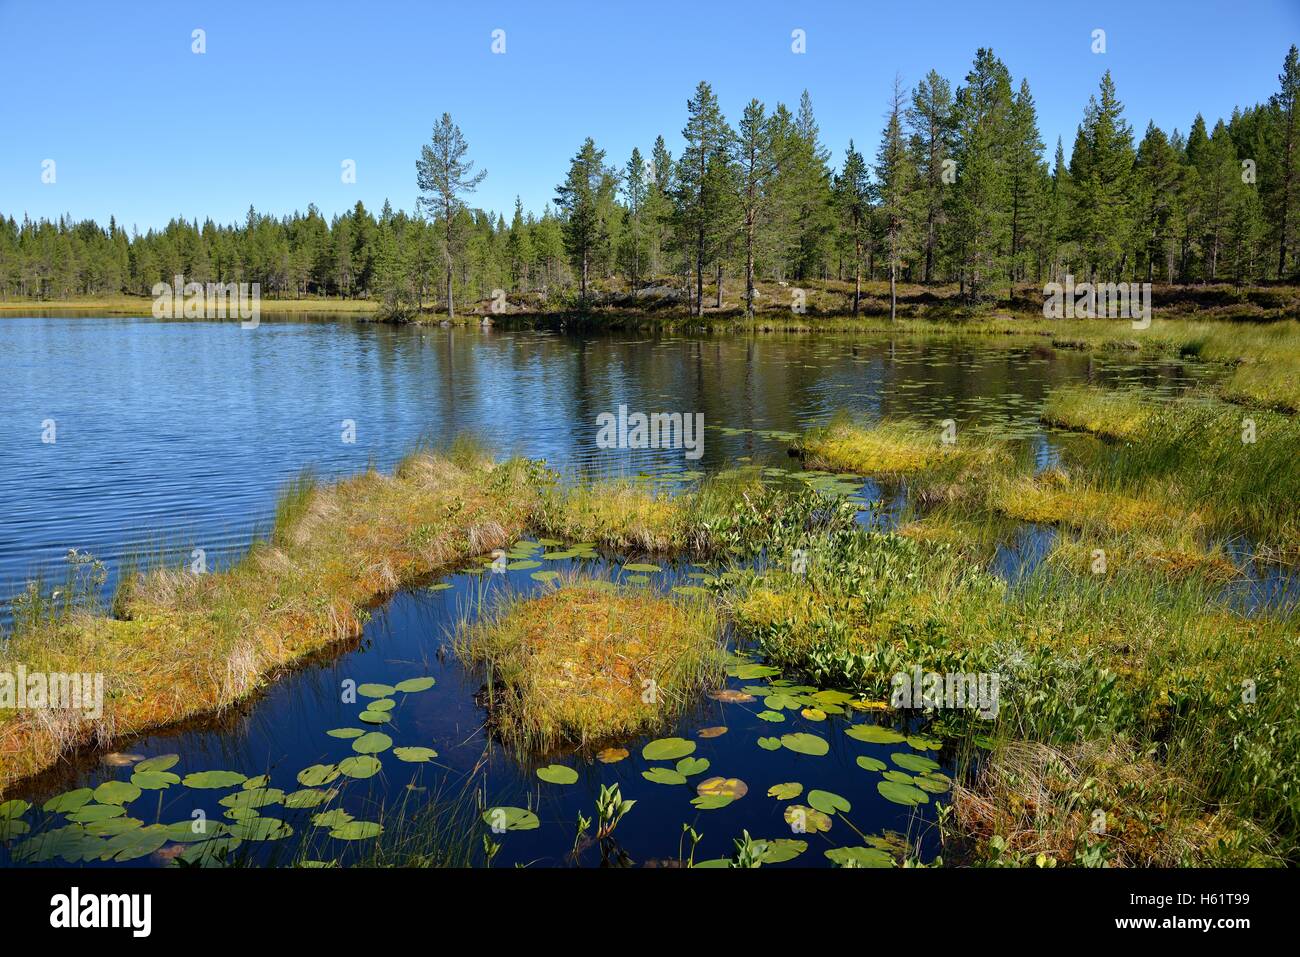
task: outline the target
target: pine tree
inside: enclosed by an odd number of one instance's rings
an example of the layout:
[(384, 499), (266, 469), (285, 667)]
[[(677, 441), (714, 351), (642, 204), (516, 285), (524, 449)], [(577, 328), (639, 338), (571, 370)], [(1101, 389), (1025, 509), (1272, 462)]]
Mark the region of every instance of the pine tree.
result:
[(1070, 169), (1074, 192), (1073, 218), (1082, 256), (1092, 278), (1100, 271), (1113, 274), (1123, 274), (1132, 228), (1132, 170), (1135, 159), (1131, 129), (1122, 117), (1123, 108), (1117, 97), (1113, 81), (1108, 70), (1100, 82), (1100, 96), (1091, 97), (1077, 136)]
[(934, 280), (937, 254), (940, 247), (940, 232), (945, 223), (944, 182), (945, 161), (953, 159), (953, 105), (950, 85), (947, 80), (932, 69), (914, 90), (907, 117), (913, 161), (918, 170), (918, 201), (924, 213), (924, 261), (922, 279), (927, 284)]
[(557, 187), (556, 204), (564, 213), (562, 232), (565, 251), (579, 280), (581, 302), (585, 305), (588, 301), (590, 272), (593, 260), (599, 253), (607, 238), (606, 223), (600, 210), (604, 193), (613, 191), (613, 171), (604, 165), (605, 152), (596, 148), (593, 139), (588, 137), (572, 160), (566, 181)]
[(458, 213), (465, 209), (464, 197), (474, 192), (486, 175), (486, 170), (473, 171), (474, 162), (467, 160), (468, 146), (458, 126), (453, 123), (450, 114), (443, 113), (439, 123), (434, 127), (431, 142), (422, 147), (421, 157), (417, 162), (417, 185), (422, 194), (421, 202), (442, 220), (446, 273), (448, 318), (454, 318), (453, 276), (463, 241)]
[(846, 152), (843, 166), (835, 181), (835, 193), (841, 228), (853, 250), (853, 269), (854, 281), (853, 314), (856, 318), (860, 313), (862, 267), (864, 245), (869, 239), (871, 187), (867, 165), (862, 155), (855, 148), (851, 139)]
[(914, 231), (912, 203), (916, 173), (904, 140), (903, 117), (905, 98), (900, 78), (896, 77), (875, 166), (878, 206), (889, 273), (890, 291), (890, 322), (896, 319), (897, 279), (905, 258), (910, 254)]
[(746, 315), (752, 318), (755, 311), (755, 272), (758, 246), (762, 232), (768, 221), (772, 199), (771, 182), (777, 170), (777, 161), (772, 140), (772, 129), (763, 104), (754, 98), (745, 108), (737, 133), (735, 144), (740, 194), (740, 206), (745, 252), (745, 291)]
[(729, 200), (726, 184), (729, 178), (726, 168), (732, 136), (719, 107), (717, 99), (708, 83), (701, 81), (687, 105), (688, 119), (682, 133), (686, 146), (677, 164), (674, 196), (675, 218), (679, 234), (692, 251), (695, 279), (694, 311), (697, 316), (703, 316), (703, 278), (705, 266), (712, 263), (725, 237), (726, 221), (724, 208)]

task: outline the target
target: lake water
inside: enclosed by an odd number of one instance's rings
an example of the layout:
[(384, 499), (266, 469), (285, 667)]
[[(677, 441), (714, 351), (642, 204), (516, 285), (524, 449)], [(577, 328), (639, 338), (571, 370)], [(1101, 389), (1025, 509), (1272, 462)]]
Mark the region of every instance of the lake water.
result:
[[(1119, 357), (1101, 359), (1010, 343), (818, 336), (708, 337), (564, 336), (539, 332), (398, 328), (345, 321), (265, 322), (254, 331), (223, 324), (94, 318), (0, 319), (0, 374), (7, 406), (0, 420), (0, 575), (11, 595), (35, 569), (54, 569), (69, 547), (92, 551), (114, 570), (131, 555), (158, 545), (205, 548), (211, 563), (239, 553), (271, 515), (278, 490), (305, 468), (325, 477), (391, 465), (417, 442), (474, 433), (496, 451), (540, 457), (565, 470), (604, 474), (688, 476), (747, 461), (790, 467), (786, 440), (765, 433), (799, 431), (843, 408), (871, 415), (905, 415), (1026, 437), (1049, 462), (1058, 440), (1037, 423), (1039, 403), (1051, 388), (1069, 382), (1137, 382), (1172, 391), (1187, 389), (1203, 374), (1196, 366)], [(464, 670), (446, 650), (453, 626), (477, 599), (542, 587), (528, 572), (448, 575), (439, 590), (411, 587), (377, 610), (359, 642), (342, 653), (310, 662), (225, 715), (122, 744), (132, 756), (180, 755), (173, 774), (221, 770), (269, 776), (268, 787), (289, 793), (301, 788), (300, 771), (353, 755), (352, 742), (325, 732), (355, 726), (364, 704), (341, 699), (343, 681), (390, 683), (431, 675), (434, 687), (395, 698), (392, 720), (381, 727), (397, 747), (433, 747), (438, 758), (414, 765), (380, 753), (382, 771), (372, 778), (326, 782), (340, 791), (328, 806), (393, 831), (435, 795), (468, 794), (480, 806), (453, 827), (478, 852), (483, 835), (502, 844), (495, 864), (599, 864), (603, 850), (586, 839), (572, 856), (578, 813), (592, 817), (600, 784), (618, 783), (638, 804), (618, 828), (611, 861), (672, 865), (685, 823), (702, 833), (696, 861), (728, 856), (741, 833), (808, 842), (793, 864), (830, 864), (823, 851), (907, 840), (923, 860), (936, 855), (932, 800), (915, 809), (889, 802), (873, 786), (883, 771), (933, 762), (947, 773), (955, 757), (910, 727), (886, 743), (868, 743), (844, 732), (874, 719), (854, 711), (817, 720), (792, 708), (778, 724), (760, 717), (765, 701), (729, 703), (703, 698), (663, 734), (687, 738), (710, 767), (684, 785), (648, 783), (640, 773), (659, 764), (640, 756), (647, 737), (625, 742), (631, 756), (611, 765), (577, 754), (556, 758), (580, 773), (574, 785), (547, 784), (489, 737), (476, 696), (483, 676)], [(38, 806), (0, 841), (0, 864), (23, 860), (165, 863), (184, 845), (114, 837), (157, 824), (184, 829), (197, 810), (229, 828), (238, 785), (207, 791), (176, 784), (129, 801), (129, 813), (92, 824), (94, 844), (57, 836), (46, 848), (16, 843), (65, 824), (63, 814), (38, 810), (51, 795), (131, 777), (134, 757), (106, 765), (100, 755), (84, 755), (17, 792)], [(694, 463), (677, 452), (601, 450), (595, 417), (621, 405), (634, 412), (703, 412), (707, 428), (703, 458)], [(244, 840), (234, 856), (263, 864), (305, 857), (350, 861), (369, 853), (370, 841), (343, 842), (310, 821), (323, 808), (289, 809), (274, 802), (256, 810), (293, 830), (284, 841)], [(782, 811), (817, 788), (850, 799), (824, 834), (793, 834)], [(742, 779), (750, 793), (723, 808), (699, 809), (689, 803), (699, 780), (715, 775)], [(483, 810), (505, 805), (535, 811), (538, 827), (494, 836), (477, 818)], [(1044, 530), (1026, 528), (994, 560), (1005, 574), (1042, 549)], [(758, 745), (792, 733), (815, 735), (829, 744), (824, 756)], [(803, 786), (793, 802), (767, 797), (767, 788), (792, 781)], [(692, 569), (668, 566), (650, 587), (669, 589)], [(605, 556), (589, 570), (617, 576), (617, 556)], [(887, 522), (896, 500), (886, 505), (863, 519)], [(355, 443), (342, 441), (345, 419), (355, 424)], [(733, 676), (732, 689), (754, 684)]]

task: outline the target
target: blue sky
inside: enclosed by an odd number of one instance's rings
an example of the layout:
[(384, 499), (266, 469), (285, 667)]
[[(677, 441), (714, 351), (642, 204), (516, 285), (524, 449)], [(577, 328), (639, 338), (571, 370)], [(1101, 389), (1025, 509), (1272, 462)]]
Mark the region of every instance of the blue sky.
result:
[[(0, 0), (0, 61), (4, 66), (4, 92), (0, 99), (0, 212), (11, 215), (92, 217), (147, 228), (177, 215), (240, 221), (250, 203), (263, 212), (286, 213), (314, 202), (329, 216), (357, 201), (412, 209), (416, 193), (414, 162), (438, 115), (448, 110), (463, 130), (486, 178), (473, 204), (508, 214), (518, 193), (527, 208), (541, 211), (584, 137), (590, 135), (621, 166), (635, 144), (646, 152), (659, 132), (677, 154), (687, 98), (700, 78), (712, 82), (730, 119), (753, 97), (796, 107), (802, 89), (809, 89), (825, 141), (838, 163), (849, 138), (873, 155), (894, 73), (909, 86), (932, 67), (959, 84), (978, 46), (992, 46), (1018, 80), (1029, 77), (1049, 154), (1060, 134), (1068, 150), (1083, 108), (1107, 67), (1139, 135), (1149, 119), (1185, 131), (1198, 110), (1210, 121), (1272, 94), (1287, 45), (1300, 41), (1300, 0), (949, 2), (676, 2), (348, 2), (83, 2)], [(807, 53), (791, 53), (791, 30), (806, 30)], [(191, 53), (191, 30), (206, 30), (206, 54)], [(1091, 32), (1105, 29), (1107, 53), (1091, 53)], [(355, 160), (357, 183), (341, 183), (340, 163)], [(44, 159), (56, 160), (56, 183), (40, 182)], [(494, 29), (505, 30), (506, 54), (490, 52)]]

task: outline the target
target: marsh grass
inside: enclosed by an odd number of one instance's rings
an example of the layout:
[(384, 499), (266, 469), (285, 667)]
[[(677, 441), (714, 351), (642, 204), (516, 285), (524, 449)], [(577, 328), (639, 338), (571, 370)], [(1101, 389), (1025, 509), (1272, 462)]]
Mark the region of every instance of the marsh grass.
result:
[(408, 582), (517, 539), (534, 513), (544, 468), (518, 460), (494, 464), (466, 445), (445, 455), (423, 452), (407, 458), (392, 477), (374, 471), (324, 486), (308, 478), (292, 484), (282, 498), (273, 530), (229, 569), (199, 576), (174, 565), (136, 573), (124, 581), (115, 599), (116, 618), (79, 606), (60, 614), (21, 618), (15, 631), (0, 649), (0, 671), (22, 662), (29, 671), (104, 674), (106, 700), (103, 716), (92, 721), (79, 713), (32, 709), (0, 716), (0, 786), (48, 766), (68, 749), (142, 731), (198, 713), (219, 711), (257, 689), (277, 671), (305, 655), (359, 634), (370, 604)]
[(723, 639), (720, 623), (711, 603), (664, 596), (642, 589), (631, 591), (602, 580), (573, 576), (539, 597), (512, 597), (477, 619), (462, 621), (452, 643), (461, 660), (484, 667), (488, 710), (497, 733), (524, 754), (542, 754), (561, 746), (587, 746), (611, 737), (661, 727), (684, 708), (691, 696), (721, 680)]

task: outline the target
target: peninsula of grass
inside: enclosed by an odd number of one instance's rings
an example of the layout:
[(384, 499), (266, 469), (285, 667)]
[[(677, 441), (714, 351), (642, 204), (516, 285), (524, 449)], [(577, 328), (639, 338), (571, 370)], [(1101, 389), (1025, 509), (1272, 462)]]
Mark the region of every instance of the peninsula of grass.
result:
[(539, 597), (518, 598), (503, 604), (487, 616), (458, 630), (453, 647), (464, 661), (485, 666), (489, 716), (498, 734), (524, 754), (541, 754), (560, 746), (588, 746), (602, 740), (662, 727), (680, 712), (691, 696), (721, 681), (724, 660), (721, 626), (712, 604), (620, 588), (605, 580), (575, 578)]
[(273, 531), (230, 570), (202, 575), (166, 568), (124, 577), (110, 616), (89, 608), (55, 608), (35, 590), (20, 604), (14, 632), (0, 647), (0, 670), (104, 675), (104, 713), (93, 721), (77, 710), (32, 709), (0, 711), (0, 788), (52, 765), (70, 750), (161, 727), (187, 717), (222, 710), (264, 685), (276, 672), (306, 655), (359, 634), (369, 606), (407, 583), (518, 539), (535, 508), (541, 466), (517, 460), (496, 464), (470, 447), (459, 447), (446, 454), (418, 452), (405, 459), (390, 477), (373, 471), (330, 485), (300, 481), (282, 497)]

